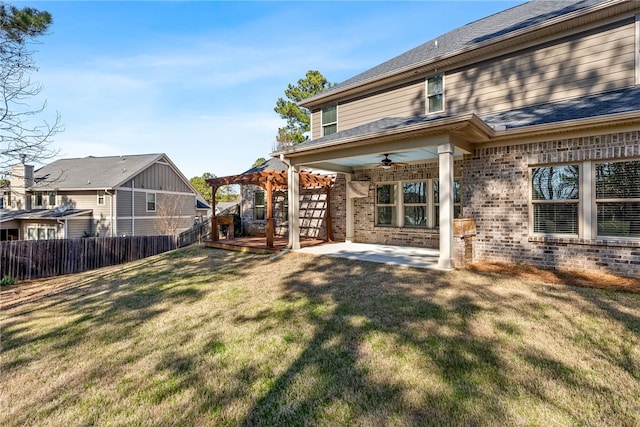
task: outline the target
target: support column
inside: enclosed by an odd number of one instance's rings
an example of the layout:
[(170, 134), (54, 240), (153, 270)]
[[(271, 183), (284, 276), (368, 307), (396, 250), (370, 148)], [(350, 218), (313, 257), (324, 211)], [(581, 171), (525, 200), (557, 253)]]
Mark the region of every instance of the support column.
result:
[(326, 204), (325, 213), (326, 235), (326, 242), (332, 242), (333, 240), (332, 222), (331, 215), (331, 205), (330, 201), (331, 195), (330, 186), (327, 186), (325, 190), (326, 192)]
[(212, 241), (219, 241), (219, 233), (216, 214), (216, 197), (217, 187), (212, 185), (212, 202), (211, 206), (212, 210), (211, 223), (211, 227)]
[(300, 249), (300, 203), (299, 180), (299, 174), (296, 166), (290, 165), (288, 172), (288, 201), (289, 205), (288, 209), (289, 235), (289, 245), (292, 250)]
[(354, 215), (353, 211), (354, 203), (354, 198), (351, 197), (349, 189), (349, 184), (352, 179), (352, 174), (345, 174), (346, 182), (346, 194), (347, 192), (346, 201), (346, 207), (345, 211), (346, 219), (346, 230), (345, 242), (353, 242), (354, 238)]
[(266, 183), (266, 230), (267, 248), (274, 248), (275, 221), (273, 215), (273, 187), (272, 183), (269, 179)]
[(450, 143), (446, 143), (438, 146), (439, 161), (439, 236), (440, 242), (439, 246), (440, 254), (438, 263), (439, 267), (449, 269), (454, 267), (453, 253), (454, 249), (453, 230), (454, 208), (454, 162), (453, 158), (455, 147)]

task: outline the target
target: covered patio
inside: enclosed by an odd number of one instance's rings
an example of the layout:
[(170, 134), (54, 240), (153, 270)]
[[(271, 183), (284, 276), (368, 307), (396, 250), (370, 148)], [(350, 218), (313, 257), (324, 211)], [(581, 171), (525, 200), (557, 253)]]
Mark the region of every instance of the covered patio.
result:
[[(403, 215), (398, 213), (398, 224), (375, 224), (375, 234), (391, 236), (396, 233), (421, 237), (428, 233), (438, 238), (437, 263), (439, 268), (450, 269), (456, 266), (457, 244), (465, 241), (454, 237), (454, 209), (456, 188), (454, 184), (454, 160), (472, 152), (476, 143), (487, 141), (495, 131), (475, 114), (457, 117), (432, 117), (388, 118), (309, 141), (279, 153), (280, 159), (289, 164), (289, 179), (291, 183), (304, 167), (316, 168), (345, 174), (347, 188), (346, 201), (346, 242), (356, 242), (356, 216), (363, 223), (362, 215), (369, 215), (372, 224), (377, 213), (375, 206), (376, 190), (372, 195), (371, 190), (377, 184), (389, 181), (397, 182), (424, 179), (427, 173), (420, 165), (427, 163), (436, 165), (435, 172), (428, 172), (429, 181), (438, 180), (438, 189), (434, 200), (437, 207), (428, 226), (412, 227), (410, 223), (405, 228)], [(373, 179), (360, 171), (381, 168), (389, 173), (387, 178), (381, 177)], [(353, 200), (360, 197), (369, 198), (369, 207), (356, 213)], [(301, 248), (295, 230), (296, 224), (291, 224), (290, 243), (292, 249)], [(405, 177), (401, 178), (394, 177), (395, 163), (402, 163)], [(384, 245), (390, 242), (384, 237), (377, 237), (370, 242)], [(289, 189), (290, 208), (297, 208), (293, 203), (297, 196)], [(390, 196), (390, 200), (401, 200), (401, 193)], [(475, 224), (468, 228), (475, 234)], [(365, 175), (364, 182), (358, 179)], [(421, 167), (413, 170), (414, 165)], [(407, 246), (412, 246), (410, 240)]]

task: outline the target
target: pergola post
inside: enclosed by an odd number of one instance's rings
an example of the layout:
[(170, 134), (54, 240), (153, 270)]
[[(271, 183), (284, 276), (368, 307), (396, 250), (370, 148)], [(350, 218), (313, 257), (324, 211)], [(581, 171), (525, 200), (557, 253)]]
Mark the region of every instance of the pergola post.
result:
[(219, 241), (219, 232), (217, 223), (216, 210), (216, 194), (218, 187), (214, 185), (212, 187), (212, 202), (211, 209), (212, 207), (211, 225), (212, 241)]
[(265, 185), (266, 189), (266, 229), (267, 248), (274, 248), (275, 222), (273, 216), (273, 185), (271, 180), (267, 180)]
[(330, 197), (331, 195), (330, 186), (326, 186), (326, 205), (325, 214), (326, 234), (326, 238), (327, 242), (332, 242), (333, 240), (332, 226), (331, 215), (331, 208)]
[(289, 247), (294, 250), (300, 249), (300, 203), (299, 180), (299, 173), (297, 169), (294, 165), (291, 165), (288, 170), (288, 200), (289, 206), (288, 210), (289, 232)]
[(454, 249), (453, 230), (454, 202), (454, 162), (453, 157), (455, 149), (454, 145), (450, 143), (445, 143), (438, 146), (439, 162), (439, 243), (440, 254), (438, 262), (439, 267), (449, 269), (454, 267), (453, 253)]

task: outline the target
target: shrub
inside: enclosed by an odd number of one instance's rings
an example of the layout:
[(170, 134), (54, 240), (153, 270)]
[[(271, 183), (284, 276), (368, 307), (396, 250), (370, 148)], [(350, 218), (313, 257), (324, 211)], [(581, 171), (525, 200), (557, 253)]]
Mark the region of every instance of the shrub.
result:
[(16, 279), (6, 275), (4, 275), (0, 281), (0, 286), (8, 286), (16, 284), (17, 280)]

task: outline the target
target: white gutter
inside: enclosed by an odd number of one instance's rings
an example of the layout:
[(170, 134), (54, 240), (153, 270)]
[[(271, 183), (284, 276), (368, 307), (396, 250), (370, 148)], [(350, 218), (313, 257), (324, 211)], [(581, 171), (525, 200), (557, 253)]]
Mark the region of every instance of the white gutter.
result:
[(131, 205), (132, 203), (131, 210), (132, 217), (131, 222), (132, 220), (131, 229), (131, 235), (135, 237), (135, 184), (133, 178), (131, 182), (132, 182), (131, 187), (132, 189), (131, 194), (132, 192), (131, 199)]

